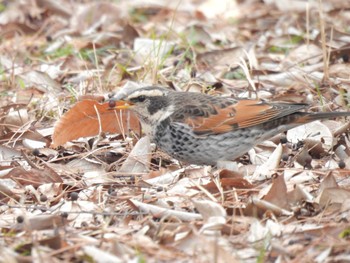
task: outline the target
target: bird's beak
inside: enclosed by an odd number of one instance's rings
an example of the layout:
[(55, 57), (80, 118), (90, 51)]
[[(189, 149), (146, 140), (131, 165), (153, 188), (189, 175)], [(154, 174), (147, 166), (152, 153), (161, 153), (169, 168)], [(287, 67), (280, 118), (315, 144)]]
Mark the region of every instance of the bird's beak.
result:
[(133, 105), (132, 103), (127, 102), (121, 100), (117, 101), (116, 101), (114, 106), (110, 108), (113, 109), (126, 110), (130, 109)]
[(125, 104), (119, 105), (118, 104), (115, 108), (117, 109), (124, 110), (130, 109), (130, 108), (132, 105), (128, 103), (124, 102), (123, 103)]

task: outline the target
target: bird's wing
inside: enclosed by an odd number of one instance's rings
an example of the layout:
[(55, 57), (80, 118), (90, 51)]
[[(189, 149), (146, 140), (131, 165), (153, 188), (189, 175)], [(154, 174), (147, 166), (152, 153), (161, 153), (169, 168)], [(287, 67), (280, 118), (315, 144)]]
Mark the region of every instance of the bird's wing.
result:
[(193, 106), (195, 105), (189, 105), (177, 110), (173, 116), (177, 116), (173, 121), (185, 124), (191, 127), (195, 133), (199, 135), (210, 134), (220, 134), (239, 129), (246, 128), (266, 123), (299, 111), (307, 106), (306, 104), (274, 103), (267, 103), (260, 100), (240, 100), (236, 101), (232, 100), (232, 103), (225, 103), (207, 104), (203, 109), (203, 105)]

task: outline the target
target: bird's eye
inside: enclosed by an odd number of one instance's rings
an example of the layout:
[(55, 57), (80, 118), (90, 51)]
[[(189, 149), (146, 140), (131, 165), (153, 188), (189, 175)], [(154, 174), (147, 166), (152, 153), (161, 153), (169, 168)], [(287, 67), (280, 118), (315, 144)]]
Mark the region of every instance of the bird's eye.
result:
[(146, 98), (144, 95), (141, 95), (136, 98), (138, 102), (144, 102)]
[(130, 102), (134, 103), (138, 103), (142, 102), (141, 103), (145, 101), (146, 100), (146, 96), (142, 95), (135, 97), (130, 99)]

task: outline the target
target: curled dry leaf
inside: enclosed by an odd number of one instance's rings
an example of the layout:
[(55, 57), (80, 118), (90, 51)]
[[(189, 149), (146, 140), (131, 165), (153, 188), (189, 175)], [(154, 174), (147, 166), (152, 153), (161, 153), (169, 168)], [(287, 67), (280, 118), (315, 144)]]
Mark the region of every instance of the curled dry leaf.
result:
[[(252, 203), (248, 205), (246, 209), (246, 213), (249, 214), (252, 212), (248, 210), (252, 210), (251, 206), (255, 206), (255, 208), (259, 208), (258, 213), (264, 213), (269, 210), (270, 211), (274, 214), (278, 216), (282, 216), (280, 215), (287, 216), (292, 216), (293, 214), (293, 212), (291, 212), (276, 205), (270, 202), (263, 200), (261, 200), (256, 197), (252, 197), (251, 202)], [(256, 214), (256, 209), (255, 212)]]
[(226, 222), (226, 215), (227, 217), (226, 210), (221, 205), (215, 202), (207, 200), (192, 200), (193, 203), (196, 208), (203, 217), (204, 223), (204, 224), (200, 230), (200, 232), (209, 234), (213, 231), (220, 230)]
[(334, 137), (331, 132), (329, 128), (324, 124), (319, 121), (314, 121), (314, 122), (303, 125), (292, 129), (287, 132), (287, 140), (295, 144), (306, 139), (306, 138), (310, 138), (319, 141), (323, 141), (323, 146), (326, 151), (330, 150), (334, 143)]
[(283, 148), (281, 144), (279, 144), (266, 162), (259, 166), (258, 166), (253, 175), (254, 180), (265, 180), (266, 178), (270, 178), (275, 171), (279, 166), (279, 165), (283, 151)]
[[(147, 183), (154, 185), (164, 185), (173, 184), (173, 183), (178, 181), (180, 176), (185, 170), (185, 168), (181, 168), (174, 171), (169, 171), (159, 176), (154, 177), (149, 179), (145, 178), (144, 178)], [(144, 177), (146, 177), (145, 175)]]
[(3, 201), (8, 199), (9, 198), (13, 198), (18, 201), (20, 199), (19, 196), (16, 195), (13, 191), (0, 181), (0, 200)]
[(201, 215), (194, 213), (186, 212), (163, 208), (155, 205), (142, 203), (136, 200), (130, 200), (130, 202), (135, 208), (140, 210), (143, 212), (152, 214), (155, 217), (160, 218), (166, 216), (173, 216), (183, 221), (189, 221), (198, 220), (202, 219), (202, 215)]
[(215, 202), (207, 200), (192, 200), (192, 202), (196, 208), (203, 217), (203, 218), (206, 222), (210, 217), (226, 217), (226, 212), (224, 208), (219, 204)]
[(61, 118), (56, 124), (52, 138), (52, 147), (57, 147), (71, 140), (79, 138), (97, 135), (99, 132), (122, 133), (128, 132), (129, 130), (140, 131), (140, 125), (138, 120), (135, 115), (127, 111), (111, 110), (108, 103), (101, 104), (93, 100), (85, 100), (78, 103), (66, 113)]
[(141, 173), (146, 173), (150, 170), (149, 169), (151, 158), (151, 150), (150, 139), (147, 135), (138, 141), (129, 155), (119, 170), (119, 173), (128, 173), (128, 174), (132, 173), (136, 174)]

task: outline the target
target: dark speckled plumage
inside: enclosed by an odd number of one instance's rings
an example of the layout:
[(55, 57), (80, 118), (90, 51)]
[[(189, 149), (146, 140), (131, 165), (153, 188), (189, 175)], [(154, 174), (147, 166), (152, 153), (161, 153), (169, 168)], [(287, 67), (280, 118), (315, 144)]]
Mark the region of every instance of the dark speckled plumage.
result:
[(238, 100), (231, 98), (186, 92), (177, 92), (158, 87), (148, 87), (129, 92), (117, 98), (129, 104), (128, 108), (138, 115), (145, 131), (160, 148), (175, 158), (188, 163), (216, 165), (218, 161), (232, 160), (240, 156), (260, 142), (270, 138), (279, 133), (305, 123), (320, 119), (324, 119), (350, 115), (350, 112), (309, 113), (301, 111), (306, 108), (307, 104), (273, 103), (269, 103), (258, 100)]

